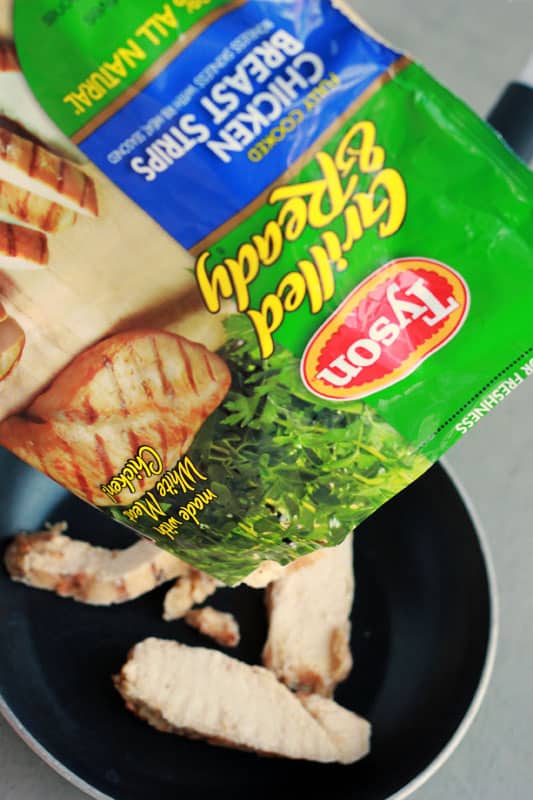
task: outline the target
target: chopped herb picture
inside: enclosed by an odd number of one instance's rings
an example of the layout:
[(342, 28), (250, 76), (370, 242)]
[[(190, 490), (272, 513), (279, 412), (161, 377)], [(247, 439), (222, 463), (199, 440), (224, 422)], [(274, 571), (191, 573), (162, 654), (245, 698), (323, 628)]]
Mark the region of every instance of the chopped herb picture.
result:
[[(261, 361), (254, 332), (246, 317), (237, 314), (226, 321), (228, 342), (220, 353), (232, 371), (233, 383), (225, 401), (205, 423), (187, 454), (208, 480), (207, 484), (218, 497), (199, 514), (199, 525), (191, 523), (182, 526), (173, 541), (167, 540), (166, 547), (191, 564), (233, 585), (253, 571), (265, 559), (285, 564), (320, 547), (340, 544), (348, 532), (425, 471), (431, 464), (404, 441), (400, 435), (363, 402), (337, 404), (325, 402), (309, 393), (301, 383), (297, 358), (279, 345), (271, 358)], [(136, 527), (144, 526), (146, 535), (153, 536), (149, 518), (136, 521)], [(181, 506), (188, 499), (182, 495), (176, 502)]]

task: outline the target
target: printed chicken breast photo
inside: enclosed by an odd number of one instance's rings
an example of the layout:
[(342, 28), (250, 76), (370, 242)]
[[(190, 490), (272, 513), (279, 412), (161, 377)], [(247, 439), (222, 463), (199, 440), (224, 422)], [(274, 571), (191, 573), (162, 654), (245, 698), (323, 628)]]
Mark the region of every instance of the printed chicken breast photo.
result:
[[(154, 323), (197, 333), (202, 323), (198, 299), (191, 296), (191, 281), (183, 276), (183, 261), (189, 258), (173, 249), (173, 263), (178, 255), (179, 269), (161, 257), (159, 275), (134, 258), (113, 259), (114, 270), (105, 269), (104, 278), (97, 268), (115, 246), (118, 217), (135, 229), (133, 205), (124, 199), (117, 210), (112, 185), (92, 168), (85, 157), (46, 115), (29, 88), (9, 34), (8, 13), (3, 6), (3, 38), (0, 42), (0, 297), (2, 301), (0, 327), (0, 409), (2, 442), (19, 456), (88, 501), (103, 506), (134, 501), (151, 488), (156, 479), (146, 475), (134, 492), (119, 492), (111, 498), (101, 490), (144, 445), (157, 448), (165, 471), (175, 466), (210, 413), (219, 405), (229, 389), (230, 375), (222, 360), (203, 346), (179, 334), (152, 327)], [(204, 335), (208, 343), (221, 339), (216, 324)], [(114, 208), (111, 221), (100, 218), (100, 205)], [(142, 214), (141, 235), (154, 232), (147, 218)], [(151, 328), (129, 329), (134, 323), (147, 321)], [(86, 303), (89, 285), (93, 301)]]
[[(163, 471), (171, 470), (187, 451), (194, 437), (206, 419), (221, 403), (228, 391), (231, 379), (229, 371), (222, 359), (201, 346), (169, 332), (146, 330), (118, 334), (83, 352), (53, 381), (49, 389), (35, 400), (24, 414), (8, 418), (0, 426), (0, 442), (22, 458), (89, 502), (98, 505), (132, 503), (151, 488)], [(152, 479), (142, 471), (138, 487), (132, 492), (125, 486), (111, 498), (102, 492), (102, 488), (143, 450), (157, 449), (162, 461)]]

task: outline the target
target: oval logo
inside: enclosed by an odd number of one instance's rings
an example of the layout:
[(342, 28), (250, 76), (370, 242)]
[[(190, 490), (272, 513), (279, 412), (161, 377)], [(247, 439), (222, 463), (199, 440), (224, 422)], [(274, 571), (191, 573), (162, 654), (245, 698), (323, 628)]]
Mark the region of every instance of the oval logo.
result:
[(301, 364), (302, 379), (307, 388), (316, 395), (330, 400), (345, 401), (362, 398), (389, 387), (409, 375), (426, 359), (447, 343), (461, 328), (468, 314), (470, 297), (467, 284), (457, 272), (442, 263), (424, 258), (397, 259), (377, 270), (355, 289), (315, 334), (305, 350)]

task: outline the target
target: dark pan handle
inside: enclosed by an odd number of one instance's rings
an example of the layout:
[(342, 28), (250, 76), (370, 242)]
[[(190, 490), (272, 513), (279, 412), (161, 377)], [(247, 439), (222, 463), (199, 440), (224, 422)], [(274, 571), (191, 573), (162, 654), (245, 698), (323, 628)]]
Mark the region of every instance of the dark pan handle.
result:
[(503, 137), (511, 148), (527, 163), (533, 161), (533, 58), (532, 58), (521, 79), (510, 84), (505, 90), (488, 116), (488, 121)]

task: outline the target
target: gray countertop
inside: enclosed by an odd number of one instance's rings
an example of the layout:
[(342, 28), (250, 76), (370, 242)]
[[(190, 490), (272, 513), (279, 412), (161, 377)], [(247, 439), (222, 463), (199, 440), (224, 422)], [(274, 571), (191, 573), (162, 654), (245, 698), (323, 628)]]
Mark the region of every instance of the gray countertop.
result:
[[(484, 703), (466, 738), (445, 765), (416, 794), (416, 800), (524, 800), (532, 796), (533, 764), (533, 694), (531, 687), (533, 656), (533, 593), (530, 588), (530, 574), (533, 563), (533, 469), (531, 461), (533, 434), (530, 415), (533, 404), (533, 380), (521, 387), (451, 451), (447, 459), (473, 503), (485, 531), (494, 560), (500, 599), (500, 632), (495, 668)], [(359, 0), (353, 3), (378, 31), (425, 63), (435, 75), (484, 115), (505, 83), (517, 76), (525, 65), (533, 44), (533, 0)], [(80, 800), (84, 796), (40, 761), (0, 718), (0, 800)]]

